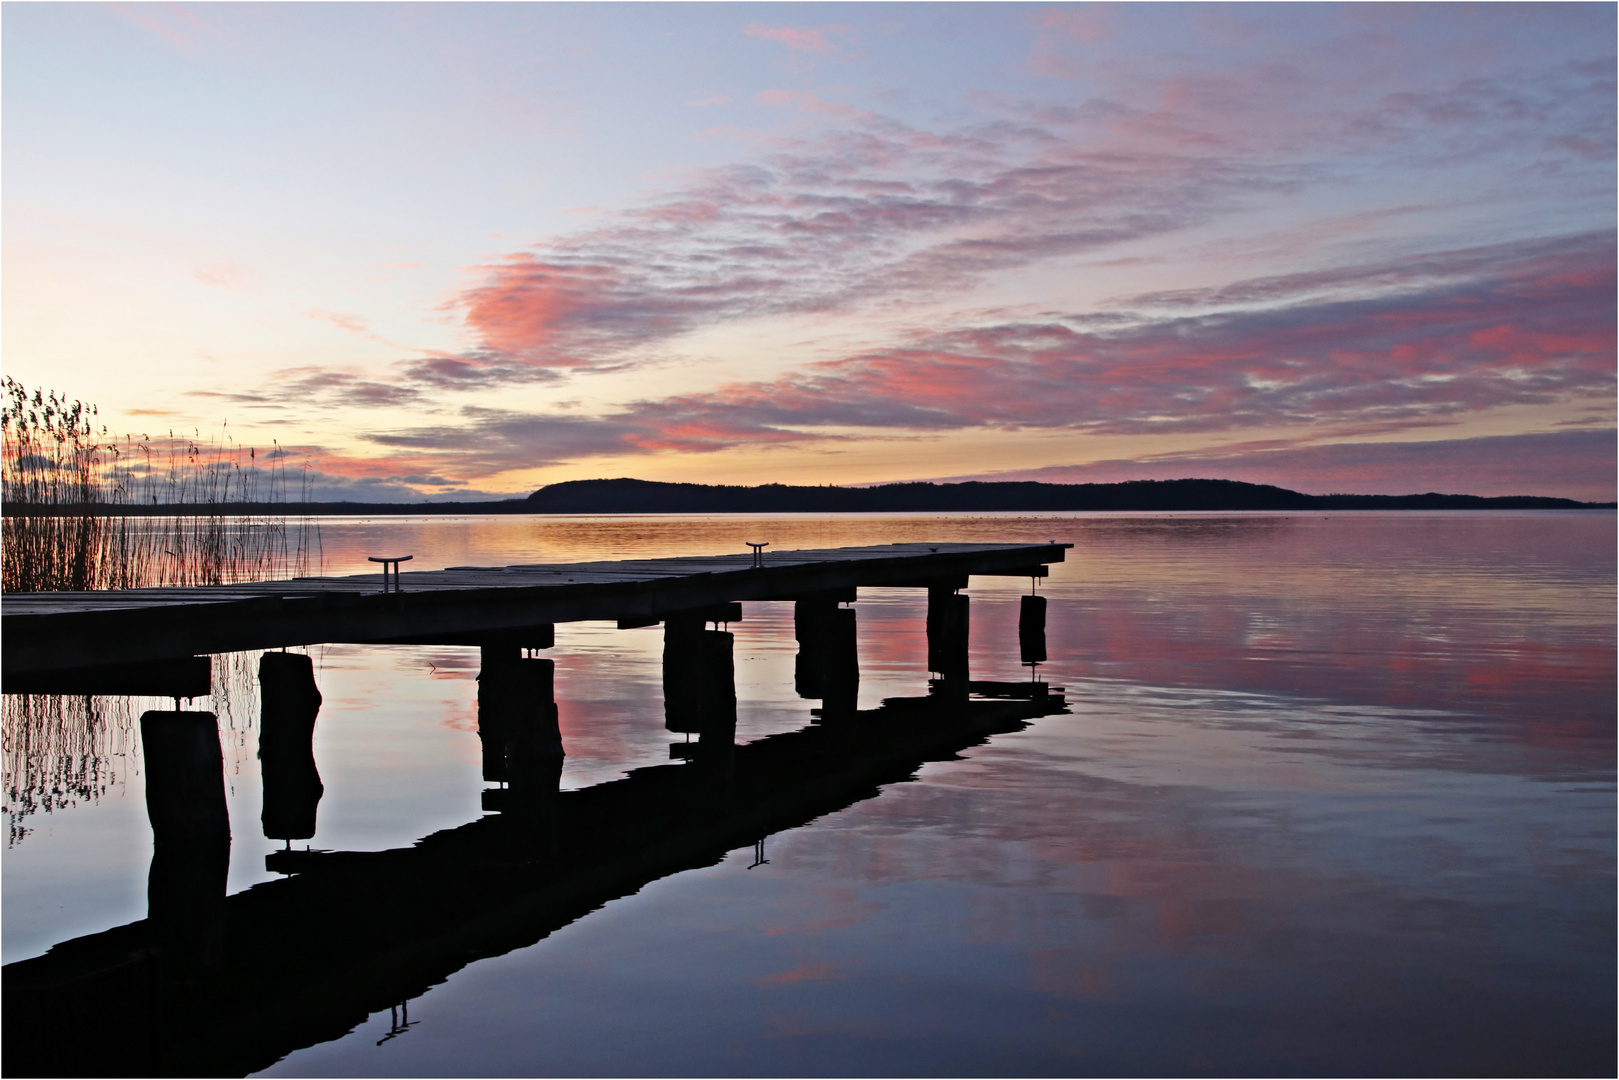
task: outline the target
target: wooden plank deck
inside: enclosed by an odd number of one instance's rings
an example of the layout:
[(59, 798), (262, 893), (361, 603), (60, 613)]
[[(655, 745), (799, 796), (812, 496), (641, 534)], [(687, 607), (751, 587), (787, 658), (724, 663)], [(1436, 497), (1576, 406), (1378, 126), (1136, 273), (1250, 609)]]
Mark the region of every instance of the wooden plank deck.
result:
[(863, 586), (965, 585), (967, 576), (1020, 574), (1063, 559), (1067, 544), (903, 543), (899, 544), (767, 553), (762, 567), (753, 567), (751, 553), (565, 564), (527, 564), (404, 572), (401, 592), (384, 594), (382, 573), (185, 588), (161, 588), (78, 593), (7, 594), (0, 609), (0, 673), (6, 675), (140, 661), (185, 655), (336, 642), (358, 642), (521, 629), (547, 623), (593, 620), (651, 620), (733, 601), (782, 599)]

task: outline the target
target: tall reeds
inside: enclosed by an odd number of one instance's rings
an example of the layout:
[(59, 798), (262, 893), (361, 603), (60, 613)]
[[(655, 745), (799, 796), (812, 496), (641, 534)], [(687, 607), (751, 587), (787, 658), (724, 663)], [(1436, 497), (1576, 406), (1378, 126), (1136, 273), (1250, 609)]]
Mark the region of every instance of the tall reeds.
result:
[[(97, 408), (3, 378), (0, 385), (0, 586), (7, 593), (218, 584), (320, 573), (320, 529), (306, 516), (288, 526), (286, 456), (277, 445), (267, 455), (220, 438), (114, 436), (98, 420)], [(30, 830), (29, 817), (100, 799), (139, 766), (137, 718), (144, 709), (166, 704), (137, 698), (4, 694), (0, 706), (0, 737), (9, 846), (20, 842)], [(257, 654), (215, 656), (212, 706), (239, 742), (252, 719), (252, 662)], [(248, 714), (239, 723), (232, 713), (246, 704)]]
[[(0, 527), (0, 586), (4, 592), (77, 591), (155, 586), (208, 585), (319, 574), (321, 557), (318, 525), (304, 516), (289, 530), (284, 508), (287, 501), (286, 455), (278, 445), (266, 454), (235, 444), (228, 435), (205, 441), (197, 437), (112, 436), (98, 421), (97, 407), (25, 386), (6, 376), (0, 396), (0, 495), (4, 512)], [(306, 482), (300, 500), (308, 501)]]

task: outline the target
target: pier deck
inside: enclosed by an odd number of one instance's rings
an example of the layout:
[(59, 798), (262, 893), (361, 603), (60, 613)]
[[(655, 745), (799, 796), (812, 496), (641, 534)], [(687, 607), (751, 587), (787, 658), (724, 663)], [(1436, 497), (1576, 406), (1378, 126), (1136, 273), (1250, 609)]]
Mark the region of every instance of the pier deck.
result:
[(772, 552), (756, 567), (751, 554), (496, 567), (459, 567), (399, 574), (400, 592), (384, 592), (383, 573), (196, 587), (5, 595), (0, 613), (4, 676), (150, 661), (188, 655), (336, 642), (373, 642), (465, 638), (574, 621), (615, 620), (640, 625), (744, 600), (785, 600), (875, 586), (962, 588), (968, 576), (1043, 574), (1044, 565), (1063, 561), (1067, 544), (902, 543), (876, 546)]

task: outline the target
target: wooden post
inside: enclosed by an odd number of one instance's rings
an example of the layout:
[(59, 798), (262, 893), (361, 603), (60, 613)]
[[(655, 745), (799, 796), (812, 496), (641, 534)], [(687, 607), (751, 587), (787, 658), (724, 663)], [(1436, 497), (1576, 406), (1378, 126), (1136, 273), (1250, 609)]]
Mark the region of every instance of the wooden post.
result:
[(324, 790), (312, 752), (312, 736), (322, 699), (314, 680), (312, 660), (308, 655), (292, 653), (264, 653), (258, 666), (261, 698), (259, 753), (263, 786), (262, 830), (266, 838), (287, 840), (308, 839), (315, 835), (318, 805)]
[(665, 620), (662, 662), (662, 676), (666, 730), (694, 735), (701, 732), (702, 675), (701, 668), (703, 621), (697, 618), (672, 617)]
[(857, 710), (859, 675), (856, 611), (851, 608), (837, 608), (827, 613), (823, 651), (823, 719), (851, 718)]
[(479, 733), (483, 750), (483, 778), (489, 781), (503, 781), (528, 788), (538, 779), (560, 770), (550, 767), (565, 756), (554, 698), (554, 660), (524, 658), (485, 648), (483, 666), (479, 675), (478, 705)]
[(508, 763), (513, 768), (526, 767), (539, 758), (562, 758), (564, 754), (554, 693), (555, 663), (549, 659), (530, 658), (513, 661), (498, 669), (499, 677), (504, 684), (510, 713)]
[(714, 729), (734, 729), (736, 720), (736, 697), (733, 656), (734, 636), (730, 631), (706, 630), (701, 632), (701, 707), (704, 732)]
[(230, 843), (230, 832), (223, 777), (223, 764), (215, 713), (199, 711), (149, 711), (140, 718), (146, 776), (146, 804), (156, 843)]
[(930, 587), (928, 593), (927, 633), (928, 641), (928, 668), (941, 676), (934, 688), (948, 697), (966, 699), (969, 670), (969, 598), (948, 587)]
[(1026, 595), (1021, 598), (1019, 625), (1020, 660), (1024, 664), (1044, 663), (1047, 659), (1045, 630), (1047, 606), (1047, 598), (1039, 595)]
[(223, 764), (215, 713), (151, 711), (141, 717), (147, 807), (155, 843), (148, 884), (149, 919), (166, 958), (165, 968), (182, 981), (201, 971), (216, 969), (223, 961), (224, 905), (231, 839), (223, 776)]
[(693, 617), (666, 618), (663, 681), (665, 696), (665, 727), (671, 731), (699, 735), (698, 760), (729, 760), (735, 737), (736, 705), (733, 655), (734, 635), (729, 632), (705, 629), (702, 621)]
[(736, 715), (736, 700), (733, 657), (734, 635), (730, 632), (704, 629), (700, 634), (700, 703), (699, 707), (700, 729), (697, 751), (697, 761), (706, 771), (729, 775), (734, 762)]

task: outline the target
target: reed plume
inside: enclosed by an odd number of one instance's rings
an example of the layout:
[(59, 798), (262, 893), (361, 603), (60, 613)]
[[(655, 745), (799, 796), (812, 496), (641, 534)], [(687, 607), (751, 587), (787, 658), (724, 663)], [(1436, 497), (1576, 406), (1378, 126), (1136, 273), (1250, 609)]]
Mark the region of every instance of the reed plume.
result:
[[(0, 497), (4, 510), (0, 555), (0, 587), (6, 593), (221, 584), (320, 573), (319, 527), (306, 517), (299, 518), (290, 535), (286, 515), (286, 453), (276, 444), (268, 454), (234, 443), (227, 434), (205, 441), (198, 437), (113, 436), (98, 421), (97, 407), (5, 378), (0, 396)], [(307, 502), (307, 472), (301, 498)]]

